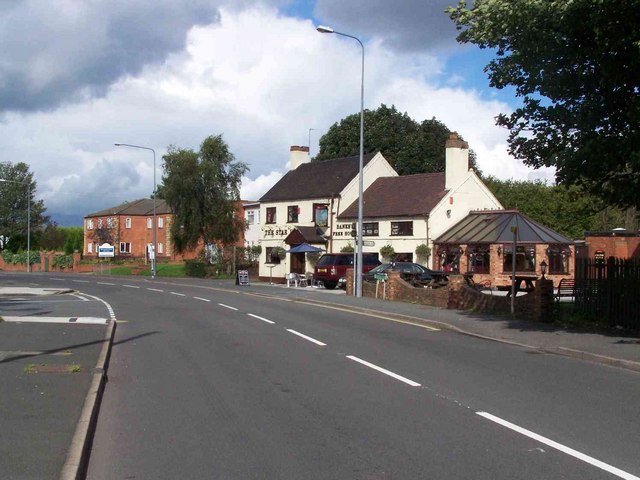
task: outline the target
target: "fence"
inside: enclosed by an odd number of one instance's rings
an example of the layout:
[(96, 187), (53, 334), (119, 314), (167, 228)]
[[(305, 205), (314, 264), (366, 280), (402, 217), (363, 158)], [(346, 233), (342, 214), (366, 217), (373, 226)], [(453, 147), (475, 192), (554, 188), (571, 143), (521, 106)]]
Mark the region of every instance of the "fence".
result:
[(640, 259), (621, 259), (610, 257), (606, 262), (587, 258), (577, 258), (575, 268), (575, 305), (578, 310), (605, 320), (612, 326), (620, 326), (629, 330), (640, 331)]

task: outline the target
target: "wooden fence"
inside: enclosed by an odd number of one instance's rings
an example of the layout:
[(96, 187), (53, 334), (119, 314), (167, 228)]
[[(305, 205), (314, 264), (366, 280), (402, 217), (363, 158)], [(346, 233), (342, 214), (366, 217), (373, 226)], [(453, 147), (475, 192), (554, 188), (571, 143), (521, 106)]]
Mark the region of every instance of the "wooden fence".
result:
[(621, 259), (610, 257), (605, 261), (596, 261), (590, 258), (577, 258), (575, 268), (575, 305), (578, 310), (605, 320), (613, 327), (618, 326), (635, 331), (640, 331), (640, 259)]

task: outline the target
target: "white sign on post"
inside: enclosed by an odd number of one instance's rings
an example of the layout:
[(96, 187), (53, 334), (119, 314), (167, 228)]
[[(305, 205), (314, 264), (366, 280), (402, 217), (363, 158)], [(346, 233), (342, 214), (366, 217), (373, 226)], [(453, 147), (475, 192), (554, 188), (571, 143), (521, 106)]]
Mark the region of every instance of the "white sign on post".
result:
[(155, 252), (154, 245), (152, 244), (148, 244), (148, 251), (150, 261), (155, 259)]
[(113, 246), (108, 243), (102, 243), (104, 244), (98, 246), (98, 257), (101, 258), (111, 258), (115, 256), (115, 250), (114, 246)]

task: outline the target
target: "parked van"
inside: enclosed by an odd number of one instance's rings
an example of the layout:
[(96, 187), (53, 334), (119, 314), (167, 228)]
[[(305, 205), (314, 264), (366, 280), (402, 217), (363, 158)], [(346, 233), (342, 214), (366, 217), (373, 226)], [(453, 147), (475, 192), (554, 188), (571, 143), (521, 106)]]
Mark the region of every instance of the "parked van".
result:
[[(346, 278), (346, 270), (353, 267), (354, 261), (354, 253), (328, 253), (321, 256), (316, 264), (313, 276), (314, 282), (322, 282), (326, 289), (334, 289), (338, 284), (340, 280)], [(366, 272), (381, 264), (375, 254), (363, 254), (363, 272)]]

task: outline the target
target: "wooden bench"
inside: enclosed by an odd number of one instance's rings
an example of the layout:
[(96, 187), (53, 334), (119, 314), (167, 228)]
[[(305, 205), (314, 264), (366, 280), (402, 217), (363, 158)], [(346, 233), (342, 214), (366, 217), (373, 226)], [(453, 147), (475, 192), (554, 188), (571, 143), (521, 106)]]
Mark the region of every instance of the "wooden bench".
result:
[(559, 302), (562, 297), (574, 298), (575, 294), (575, 280), (571, 278), (564, 278), (560, 280), (556, 294), (554, 296), (556, 301)]

